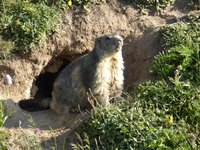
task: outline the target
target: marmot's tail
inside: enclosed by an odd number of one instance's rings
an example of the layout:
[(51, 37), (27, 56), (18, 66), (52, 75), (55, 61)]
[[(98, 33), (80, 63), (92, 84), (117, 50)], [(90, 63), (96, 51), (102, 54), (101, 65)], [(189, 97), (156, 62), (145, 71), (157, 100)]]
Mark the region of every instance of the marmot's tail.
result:
[(43, 99), (39, 101), (37, 101), (33, 99), (27, 100), (23, 100), (19, 101), (19, 106), (23, 109), (29, 111), (38, 111), (50, 109), (50, 106), (51, 98), (46, 98), (44, 99)]

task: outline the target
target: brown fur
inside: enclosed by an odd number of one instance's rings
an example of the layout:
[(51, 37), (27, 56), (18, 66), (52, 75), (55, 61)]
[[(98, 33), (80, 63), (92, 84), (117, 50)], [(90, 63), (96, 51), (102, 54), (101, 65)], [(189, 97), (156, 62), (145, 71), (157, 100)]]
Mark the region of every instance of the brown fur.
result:
[[(97, 38), (93, 51), (77, 60), (68, 65), (60, 74), (55, 81), (53, 87), (52, 96), (52, 100), (48, 99), (44, 99), (44, 100), (40, 102), (40, 108), (44, 105), (44, 108), (48, 108), (50, 104), (51, 109), (55, 111), (60, 114), (67, 113), (74, 108), (80, 107), (81, 108), (87, 107), (87, 108), (91, 106), (88, 100), (87, 93), (89, 93), (89, 88), (92, 93), (97, 100), (100, 105), (106, 106), (110, 104), (110, 99), (114, 97), (120, 97), (123, 89), (123, 83), (124, 79), (123, 72), (124, 68), (122, 54), (123, 39), (118, 35), (111, 36), (107, 35)], [(24, 100), (21, 104), (25, 109), (26, 107)]]
[(76, 61), (72, 63), (64, 69), (56, 80), (54, 84), (54, 89), (52, 95), (51, 108), (58, 113), (63, 113), (63, 111), (68, 112), (71, 108), (76, 107), (80, 104), (80, 107), (89, 107), (90, 105), (87, 99), (87, 93), (90, 88), (94, 96), (100, 104), (105, 106), (109, 104), (109, 99), (112, 97), (119, 97), (122, 93), (124, 77), (123, 74), (124, 64), (123, 66), (122, 49), (123, 41), (121, 37), (117, 35), (113, 36), (104, 36), (97, 39), (95, 43), (95, 46), (92, 52)]

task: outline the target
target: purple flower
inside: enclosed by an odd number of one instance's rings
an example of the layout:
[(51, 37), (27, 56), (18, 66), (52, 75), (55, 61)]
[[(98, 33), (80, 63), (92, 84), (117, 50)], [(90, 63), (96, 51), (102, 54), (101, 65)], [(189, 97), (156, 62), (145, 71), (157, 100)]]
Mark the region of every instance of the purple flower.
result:
[(176, 68), (178, 68), (178, 70), (182, 70), (182, 66), (180, 65)]
[(177, 69), (176, 68), (175, 73), (179, 73), (179, 70)]
[(37, 132), (41, 130), (39, 128), (35, 128), (35, 129)]
[(8, 74), (6, 75), (7, 81), (7, 82), (10, 86), (12, 83), (12, 79), (10, 75)]
[(196, 134), (191, 132), (187, 134), (189, 135), (187, 136), (191, 136), (195, 141), (196, 137)]

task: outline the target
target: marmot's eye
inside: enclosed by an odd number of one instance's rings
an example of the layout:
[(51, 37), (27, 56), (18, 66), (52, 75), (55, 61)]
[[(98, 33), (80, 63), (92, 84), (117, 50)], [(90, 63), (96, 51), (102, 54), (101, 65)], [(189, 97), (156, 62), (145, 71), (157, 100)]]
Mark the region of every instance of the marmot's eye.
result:
[(112, 38), (110, 37), (106, 37), (106, 40), (110, 40)]

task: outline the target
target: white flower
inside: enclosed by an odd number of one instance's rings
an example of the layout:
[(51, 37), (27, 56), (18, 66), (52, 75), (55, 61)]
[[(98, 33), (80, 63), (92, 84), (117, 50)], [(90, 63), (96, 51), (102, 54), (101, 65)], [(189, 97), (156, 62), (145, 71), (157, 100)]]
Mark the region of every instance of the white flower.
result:
[(7, 82), (10, 86), (12, 83), (12, 79), (10, 75), (8, 74), (6, 75), (7, 81)]

